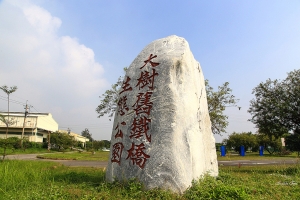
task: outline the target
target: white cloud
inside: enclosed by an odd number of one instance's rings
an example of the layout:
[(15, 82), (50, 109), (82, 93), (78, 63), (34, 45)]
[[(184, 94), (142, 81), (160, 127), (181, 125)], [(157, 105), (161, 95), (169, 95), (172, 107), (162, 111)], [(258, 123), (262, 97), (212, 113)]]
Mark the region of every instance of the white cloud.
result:
[[(0, 24), (1, 28), (0, 35), (0, 85), (17, 85), (19, 89), (13, 95), (30, 101), (41, 112), (51, 112), (56, 119), (63, 121), (63, 119), (72, 119), (67, 113), (76, 108), (80, 112), (85, 109), (80, 109), (80, 107), (85, 108), (86, 104), (94, 104), (103, 90), (109, 84), (103, 77), (104, 69), (95, 59), (93, 50), (80, 43), (78, 39), (67, 36), (59, 36), (57, 32), (62, 25), (62, 21), (43, 8), (34, 4), (30, 1), (22, 1), (4, 0), (0, 5)], [(0, 109), (5, 108), (6, 102), (0, 100)], [(94, 109), (86, 112), (90, 112), (96, 120)], [(24, 111), (19, 107), (14, 111)], [(92, 98), (93, 103), (89, 102)], [(6, 96), (1, 93), (0, 96)], [(96, 104), (92, 106), (96, 108)], [(64, 114), (64, 116), (59, 115)]]
[(43, 36), (48, 35), (50, 36), (54, 34), (61, 25), (62, 22), (61, 21), (59, 18), (51, 16), (51, 14), (47, 11), (44, 9), (40, 7), (35, 5), (30, 5), (32, 6), (27, 6), (23, 8), (22, 9), (25, 16), (28, 21), (38, 32), (40, 34)]
[(18, 82), (22, 81), (27, 82), (25, 79), (40, 81), (44, 84), (51, 84), (51, 87), (59, 87), (60, 84), (64, 83), (64, 87), (68, 88), (74, 93), (79, 93), (82, 95), (89, 96), (98, 89), (106, 85), (106, 81), (101, 77), (104, 71), (102, 66), (95, 61), (93, 50), (79, 43), (77, 39), (66, 36), (61, 37), (57, 35), (57, 31), (62, 22), (59, 18), (53, 16), (47, 11), (39, 6), (26, 4), (27, 5), (18, 4), (13, 1), (4, 1), (0, 6), (0, 10), (5, 12), (0, 17), (0, 23), (9, 25), (4, 32), (0, 33), (0, 39), (1, 59), (6, 65), (1, 77), (1, 82), (15, 76)]

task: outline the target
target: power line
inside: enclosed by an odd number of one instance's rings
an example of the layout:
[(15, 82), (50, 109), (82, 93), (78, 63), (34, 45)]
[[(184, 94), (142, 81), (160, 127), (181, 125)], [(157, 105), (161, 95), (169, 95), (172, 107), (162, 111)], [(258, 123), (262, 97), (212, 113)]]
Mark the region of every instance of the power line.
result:
[(15, 95), (15, 93), (11, 95), (13, 96), (13, 97), (24, 100), (25, 101), (27, 101), (27, 99), (22, 98)]
[[(57, 123), (55, 124), (56, 123), (52, 121), (51, 121), (47, 118), (39, 118), (46, 121), (52, 124), (54, 124), (56, 125), (57, 124), (59, 123)], [(39, 111), (33, 106), (31, 106), (33, 109), (40, 113), (40, 111)]]
[(112, 127), (93, 127), (85, 126), (79, 127), (65, 126), (59, 126), (60, 129), (64, 129), (72, 127), (70, 128), (75, 129), (86, 129), (84, 128), (93, 129), (112, 129)]
[(109, 126), (113, 124), (114, 123), (108, 124), (99, 123), (95, 124), (84, 124), (86, 123), (80, 124), (71, 124), (65, 123), (63, 124), (68, 124), (68, 126)]
[[(10, 98), (10, 102), (13, 101), (15, 102), (24, 104), (24, 103)], [(0, 96), (2, 99), (7, 101), (8, 98), (4, 96), (1, 96), (0, 94)]]
[[(10, 99), (9, 102), (12, 103), (18, 104), (21, 105), (25, 105), (25, 103), (20, 102), (16, 100)], [(0, 96), (0, 100), (8, 101), (7, 97)]]
[[(102, 125), (100, 124), (67, 124), (59, 125), (59, 129), (62, 128), (71, 128), (69, 127), (78, 128), (76, 129), (83, 127), (88, 128), (86, 127), (91, 128), (111, 128), (111, 126), (109, 122), (104, 122), (106, 123)], [(47, 122), (54, 124), (54, 122), (49, 120), (50, 119), (45, 118), (41, 118), (41, 119), (46, 121)], [(32, 107), (35, 111), (39, 112), (33, 105)]]
[[(58, 126), (61, 128), (66, 128), (71, 127), (78, 128), (83, 127), (87, 127), (92, 129), (93, 128), (111, 128), (111, 126), (109, 122), (107, 122), (103, 124), (76, 124), (65, 126)], [(10, 98), (9, 101), (11, 103), (12, 103), (24, 106), (26, 103), (21, 102)], [(40, 117), (42, 118), (38, 118), (42, 120), (43, 120), (48, 123), (57, 125), (59, 123), (54, 123), (56, 122), (49, 120), (51, 119)], [(0, 95), (0, 100), (8, 101), (8, 98)], [(34, 107), (35, 106), (30, 105), (29, 107), (34, 109), (34, 110), (39, 113), (41, 112)], [(1, 109), (0, 112), (5, 112), (5, 111)], [(29, 110), (29, 118), (31, 113)], [(20, 99), (22, 99), (21, 97)]]
[(64, 124), (61, 125), (61, 127), (71, 127), (69, 126), (76, 127), (112, 127), (113, 124), (109, 125), (100, 125), (102, 124), (96, 125), (72, 125), (64, 123)]

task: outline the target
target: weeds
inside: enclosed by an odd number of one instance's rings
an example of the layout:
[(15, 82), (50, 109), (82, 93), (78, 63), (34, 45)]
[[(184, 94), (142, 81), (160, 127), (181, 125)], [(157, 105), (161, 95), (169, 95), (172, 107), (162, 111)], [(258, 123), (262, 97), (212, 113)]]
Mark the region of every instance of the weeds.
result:
[(52, 159), (57, 160), (55, 159), (62, 160), (87, 160), (104, 161), (108, 161), (109, 156), (109, 152), (98, 151), (94, 154), (90, 152), (72, 152), (63, 154), (61, 153), (45, 154), (36, 156), (39, 158), (46, 159)]
[(103, 169), (95, 168), (75, 168), (67, 167), (51, 162), (9, 160), (0, 163), (0, 198), (5, 200), (14, 199), (22, 200), (31, 199), (43, 200), (68, 199), (139, 199), (180, 199), (184, 200), (189, 199), (300, 199), (300, 165), (260, 166), (224, 167), (220, 167), (220, 172), (217, 178), (206, 176), (194, 181), (189, 189), (182, 195), (159, 189), (145, 190), (142, 184), (135, 180), (120, 182), (107, 183), (105, 180), (105, 173)]

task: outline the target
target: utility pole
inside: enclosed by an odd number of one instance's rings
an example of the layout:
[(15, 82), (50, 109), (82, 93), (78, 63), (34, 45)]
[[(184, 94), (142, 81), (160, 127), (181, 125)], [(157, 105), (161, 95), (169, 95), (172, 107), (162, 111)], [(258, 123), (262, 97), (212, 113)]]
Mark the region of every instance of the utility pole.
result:
[(15, 86), (8, 88), (9, 87), (5, 85), (1, 87), (0, 88), (1, 90), (5, 92), (8, 96), (8, 112), (6, 124), (7, 128), (6, 133), (6, 140), (7, 138), (8, 132), (8, 128), (12, 123), (9, 119), (9, 100), (10, 102), (9, 97), (9, 95), (17, 90), (17, 86)]
[(23, 148), (23, 141), (24, 135), (25, 121), (28, 114), (28, 109), (27, 100), (26, 103), (25, 110), (24, 119), (23, 126), (21, 140), (21, 148)]
[(48, 131), (48, 151), (50, 151), (51, 147), (50, 139), (51, 135), (50, 137), (50, 131)]

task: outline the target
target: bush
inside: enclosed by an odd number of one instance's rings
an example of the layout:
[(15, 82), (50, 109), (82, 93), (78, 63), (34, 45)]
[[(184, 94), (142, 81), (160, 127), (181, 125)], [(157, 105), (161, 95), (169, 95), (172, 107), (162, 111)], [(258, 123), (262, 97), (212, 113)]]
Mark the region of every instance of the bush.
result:
[(199, 181), (193, 181), (192, 186), (184, 193), (184, 197), (188, 199), (249, 199), (249, 197), (246, 192), (246, 190), (242, 187), (238, 188), (234, 186), (228, 185), (224, 183), (220, 180), (217, 180), (213, 177), (207, 175), (197, 180)]
[(288, 150), (284, 149), (279, 150), (281, 151), (276, 152), (276, 155), (288, 155), (292, 154), (292, 152)]

